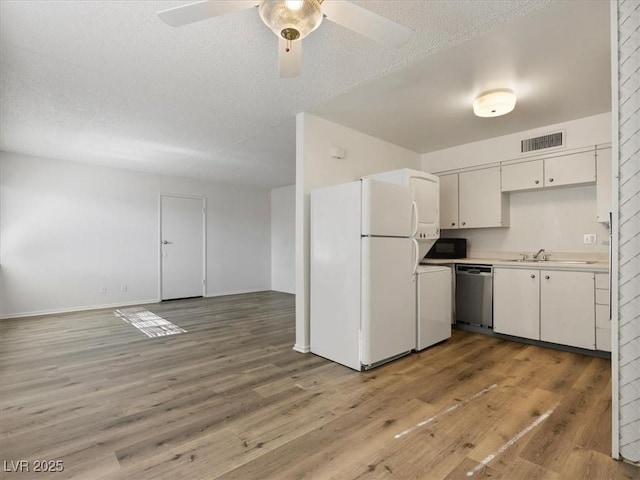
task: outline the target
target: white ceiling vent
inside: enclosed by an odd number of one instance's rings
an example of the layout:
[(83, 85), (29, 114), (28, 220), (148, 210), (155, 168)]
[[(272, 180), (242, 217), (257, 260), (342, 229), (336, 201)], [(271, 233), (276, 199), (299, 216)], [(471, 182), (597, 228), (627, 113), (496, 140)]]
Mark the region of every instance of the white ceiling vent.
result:
[(525, 153), (542, 150), (563, 148), (565, 145), (565, 132), (563, 131), (556, 132), (521, 140), (521, 153)]

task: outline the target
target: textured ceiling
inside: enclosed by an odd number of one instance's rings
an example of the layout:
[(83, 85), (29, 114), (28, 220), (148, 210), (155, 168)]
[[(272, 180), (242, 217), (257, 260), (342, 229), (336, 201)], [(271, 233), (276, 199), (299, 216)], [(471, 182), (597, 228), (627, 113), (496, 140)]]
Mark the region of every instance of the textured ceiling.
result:
[[(574, 1), (556, 2), (466, 42), (420, 60), (378, 79), (362, 84), (356, 89), (324, 102), (309, 110), (315, 114), (421, 153), (437, 150), (457, 145), (611, 111), (611, 96), (609, 3), (605, 1)], [(478, 118), (472, 113), (472, 102), (481, 92), (496, 88), (511, 88), (519, 96), (513, 113), (497, 118)]]
[[(507, 58), (517, 71), (524, 66), (518, 48), (534, 53), (530, 44), (519, 45), (509, 35), (518, 36), (521, 27), (507, 30), (511, 22), (525, 22), (530, 18), (544, 19), (544, 11), (556, 4), (543, 1), (358, 1), (354, 2), (416, 30), (408, 45), (399, 50), (390, 49), (328, 21), (303, 42), (302, 76), (292, 79), (278, 78), (276, 38), (262, 23), (255, 8), (174, 29), (160, 21), (155, 12), (189, 2), (145, 1), (0, 1), (0, 148), (5, 151), (166, 174), (210, 179), (221, 182), (272, 188), (295, 182), (295, 114), (316, 107), (319, 114), (418, 151), (428, 151), (438, 142), (422, 136), (425, 128), (367, 119), (371, 112), (406, 112), (407, 121), (414, 122), (415, 115), (441, 120), (439, 109), (462, 108), (462, 103), (434, 102), (420, 114), (415, 98), (424, 98), (426, 88), (437, 97), (453, 99), (478, 92), (491, 58)], [(468, 58), (471, 38), (484, 38), (482, 50)], [(494, 44), (481, 35), (493, 31), (503, 36)], [(473, 135), (493, 136), (495, 131), (479, 128)], [(574, 1), (557, 3), (583, 5), (603, 3)], [(389, 92), (400, 93), (395, 104), (390, 102)], [(532, 64), (524, 72), (535, 77), (537, 71)], [(519, 81), (535, 81), (514, 71)], [(569, 23), (566, 38), (578, 22)], [(571, 62), (581, 62), (582, 55), (574, 55)], [(449, 137), (463, 144), (465, 137)], [(554, 85), (541, 83), (549, 91)], [(387, 80), (382, 76), (397, 72)]]

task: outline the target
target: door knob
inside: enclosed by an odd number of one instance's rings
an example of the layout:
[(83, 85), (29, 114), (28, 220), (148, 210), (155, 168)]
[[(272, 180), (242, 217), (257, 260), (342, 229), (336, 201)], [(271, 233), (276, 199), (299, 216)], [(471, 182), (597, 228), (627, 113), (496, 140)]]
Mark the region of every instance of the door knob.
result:
[(535, 279), (535, 275), (533, 274), (532, 274), (529, 276), (533, 279)]
[(547, 279), (550, 279), (550, 276), (548, 275), (546, 275), (545, 278), (545, 279), (549, 280)]

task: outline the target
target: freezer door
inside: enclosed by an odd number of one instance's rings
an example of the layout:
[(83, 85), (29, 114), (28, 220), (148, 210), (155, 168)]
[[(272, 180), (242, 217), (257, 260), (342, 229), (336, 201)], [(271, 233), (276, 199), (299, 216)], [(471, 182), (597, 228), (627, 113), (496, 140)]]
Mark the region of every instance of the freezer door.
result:
[(408, 186), (367, 179), (362, 179), (362, 235), (375, 236), (410, 237), (412, 232), (412, 207), (411, 190)]
[(361, 364), (372, 365), (410, 351), (415, 347), (416, 341), (415, 318), (415, 277), (412, 273), (412, 241), (408, 238), (394, 238), (362, 237), (362, 312), (360, 342), (361, 346)]

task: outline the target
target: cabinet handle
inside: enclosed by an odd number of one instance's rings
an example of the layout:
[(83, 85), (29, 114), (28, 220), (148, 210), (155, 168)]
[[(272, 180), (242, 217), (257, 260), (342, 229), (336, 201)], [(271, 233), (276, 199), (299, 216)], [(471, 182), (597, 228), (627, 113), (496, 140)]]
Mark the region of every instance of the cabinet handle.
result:
[(535, 275), (533, 274), (532, 274), (529, 276), (533, 279), (535, 279)]
[(455, 222), (452, 222), (451, 225), (454, 226), (455, 226)]
[(462, 222), (463, 227), (465, 224), (466, 226), (466, 222)]
[(539, 184), (539, 180), (535, 180), (535, 184)]
[(549, 275), (545, 275), (545, 279), (548, 279), (546, 280), (550, 279), (550, 276)]
[(549, 178), (549, 182), (553, 182), (555, 180), (553, 178)]

